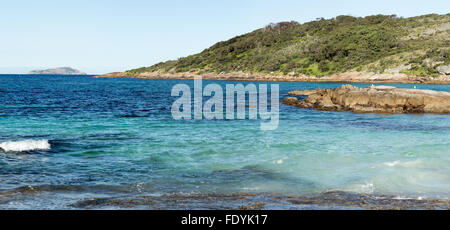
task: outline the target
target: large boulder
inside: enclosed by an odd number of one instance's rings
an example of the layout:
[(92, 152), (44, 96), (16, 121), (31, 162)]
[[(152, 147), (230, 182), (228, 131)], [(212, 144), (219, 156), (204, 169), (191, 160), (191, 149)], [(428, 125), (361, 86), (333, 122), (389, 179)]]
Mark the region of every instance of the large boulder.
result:
[(285, 99), (284, 97), (283, 104), (288, 105), (297, 105), (299, 103), (299, 99), (295, 97), (286, 97)]
[(436, 69), (442, 74), (450, 75), (450, 65), (446, 65), (442, 66), (438, 66)]

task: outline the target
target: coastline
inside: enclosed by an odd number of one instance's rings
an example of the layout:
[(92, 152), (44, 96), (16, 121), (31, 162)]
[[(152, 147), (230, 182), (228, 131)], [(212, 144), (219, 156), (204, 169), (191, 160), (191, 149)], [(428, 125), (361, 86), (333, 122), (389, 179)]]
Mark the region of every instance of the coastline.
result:
[(450, 84), (450, 76), (444, 75), (432, 78), (433, 77), (410, 76), (402, 73), (394, 74), (380, 74), (360, 72), (350, 72), (321, 77), (301, 75), (303, 76), (277, 75), (254, 74), (244, 73), (206, 73), (200, 74), (187, 72), (170, 74), (166, 73), (152, 72), (141, 73), (136, 75), (129, 74), (124, 72), (115, 72), (94, 76), (97, 78), (127, 78), (150, 79), (170, 79), (191, 80), (196, 77), (200, 77), (204, 80), (237, 81), (250, 81), (273, 82), (322, 82), (345, 83), (369, 83), (373, 84), (384, 83), (419, 84)]

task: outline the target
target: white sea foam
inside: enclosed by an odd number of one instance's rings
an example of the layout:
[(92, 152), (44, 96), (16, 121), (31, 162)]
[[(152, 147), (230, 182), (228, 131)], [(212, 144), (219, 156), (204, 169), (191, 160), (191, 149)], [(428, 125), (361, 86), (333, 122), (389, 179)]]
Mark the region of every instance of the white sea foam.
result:
[(283, 158), (278, 160), (276, 160), (271, 163), (276, 164), (283, 164), (285, 160), (288, 160), (288, 158), (286, 157)]
[(343, 191), (359, 193), (368, 194), (374, 194), (375, 189), (375, 185), (371, 182), (367, 182), (363, 184), (355, 184), (351, 185), (344, 189), (343, 190)]
[(393, 167), (399, 166), (408, 168), (409, 167), (417, 167), (423, 164), (425, 162), (421, 159), (415, 159), (417, 160), (405, 161), (399, 161), (387, 162), (383, 163), (384, 166)]
[(384, 163), (384, 165), (390, 167), (394, 167), (402, 163), (399, 161), (394, 161), (392, 162), (388, 162)]
[(1, 149), (6, 152), (22, 152), (36, 150), (47, 150), (51, 149), (51, 146), (48, 140), (26, 140), (22, 141), (12, 141), (0, 143), (0, 149)]

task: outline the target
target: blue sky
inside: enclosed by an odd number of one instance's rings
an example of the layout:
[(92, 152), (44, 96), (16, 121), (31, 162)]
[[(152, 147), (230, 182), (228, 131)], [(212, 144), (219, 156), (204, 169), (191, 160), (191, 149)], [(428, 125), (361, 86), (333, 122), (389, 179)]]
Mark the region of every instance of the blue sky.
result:
[(407, 17), (431, 13), (445, 14), (450, 13), (450, 0), (385, 0), (371, 1), (343, 0), (339, 1), (323, 0), (229, 0), (225, 1), (209, 0), (166, 0), (162, 1), (122, 0), (78, 0), (74, 1), (54, 0), (16, 0), (14, 1), (2, 1), (0, 5), (0, 73), (22, 73), (35, 68), (70, 66), (86, 72), (97, 74), (151, 65), (158, 62), (176, 58), (199, 52), (219, 41), (226, 40), (240, 34), (246, 33), (274, 22), (294, 20), (300, 22), (307, 22), (320, 17), (331, 18), (340, 15), (366, 16), (380, 13), (385, 14), (396, 14), (400, 16)]

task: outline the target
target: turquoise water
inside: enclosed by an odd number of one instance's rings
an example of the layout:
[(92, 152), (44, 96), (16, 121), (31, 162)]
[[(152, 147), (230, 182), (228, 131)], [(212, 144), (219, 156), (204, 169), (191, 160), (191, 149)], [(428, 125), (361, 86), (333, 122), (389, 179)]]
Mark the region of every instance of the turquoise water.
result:
[[(260, 120), (173, 120), (169, 110), (175, 98), (170, 96), (171, 88), (178, 83), (193, 85), (192, 81), (174, 80), (115, 79), (100, 79), (89, 77), (57, 76), (0, 75), (0, 148), (8, 148), (0, 151), (0, 208), (66, 208), (78, 201), (92, 197), (114, 197), (140, 194), (157, 195), (171, 194), (262, 193), (289, 195), (314, 195), (329, 191), (340, 191), (400, 197), (450, 199), (450, 115), (415, 115), (355, 114), (348, 112), (328, 112), (297, 108), (280, 105), (280, 127), (274, 131), (260, 131)], [(338, 87), (338, 83), (278, 83), (280, 87), (280, 101), (291, 90)], [(416, 85), (420, 89), (450, 91), (449, 85)], [(224, 85), (231, 82), (204, 81), (203, 85), (214, 83)], [(413, 88), (412, 84), (390, 84), (398, 87)], [(366, 83), (353, 85), (366, 87)]]

